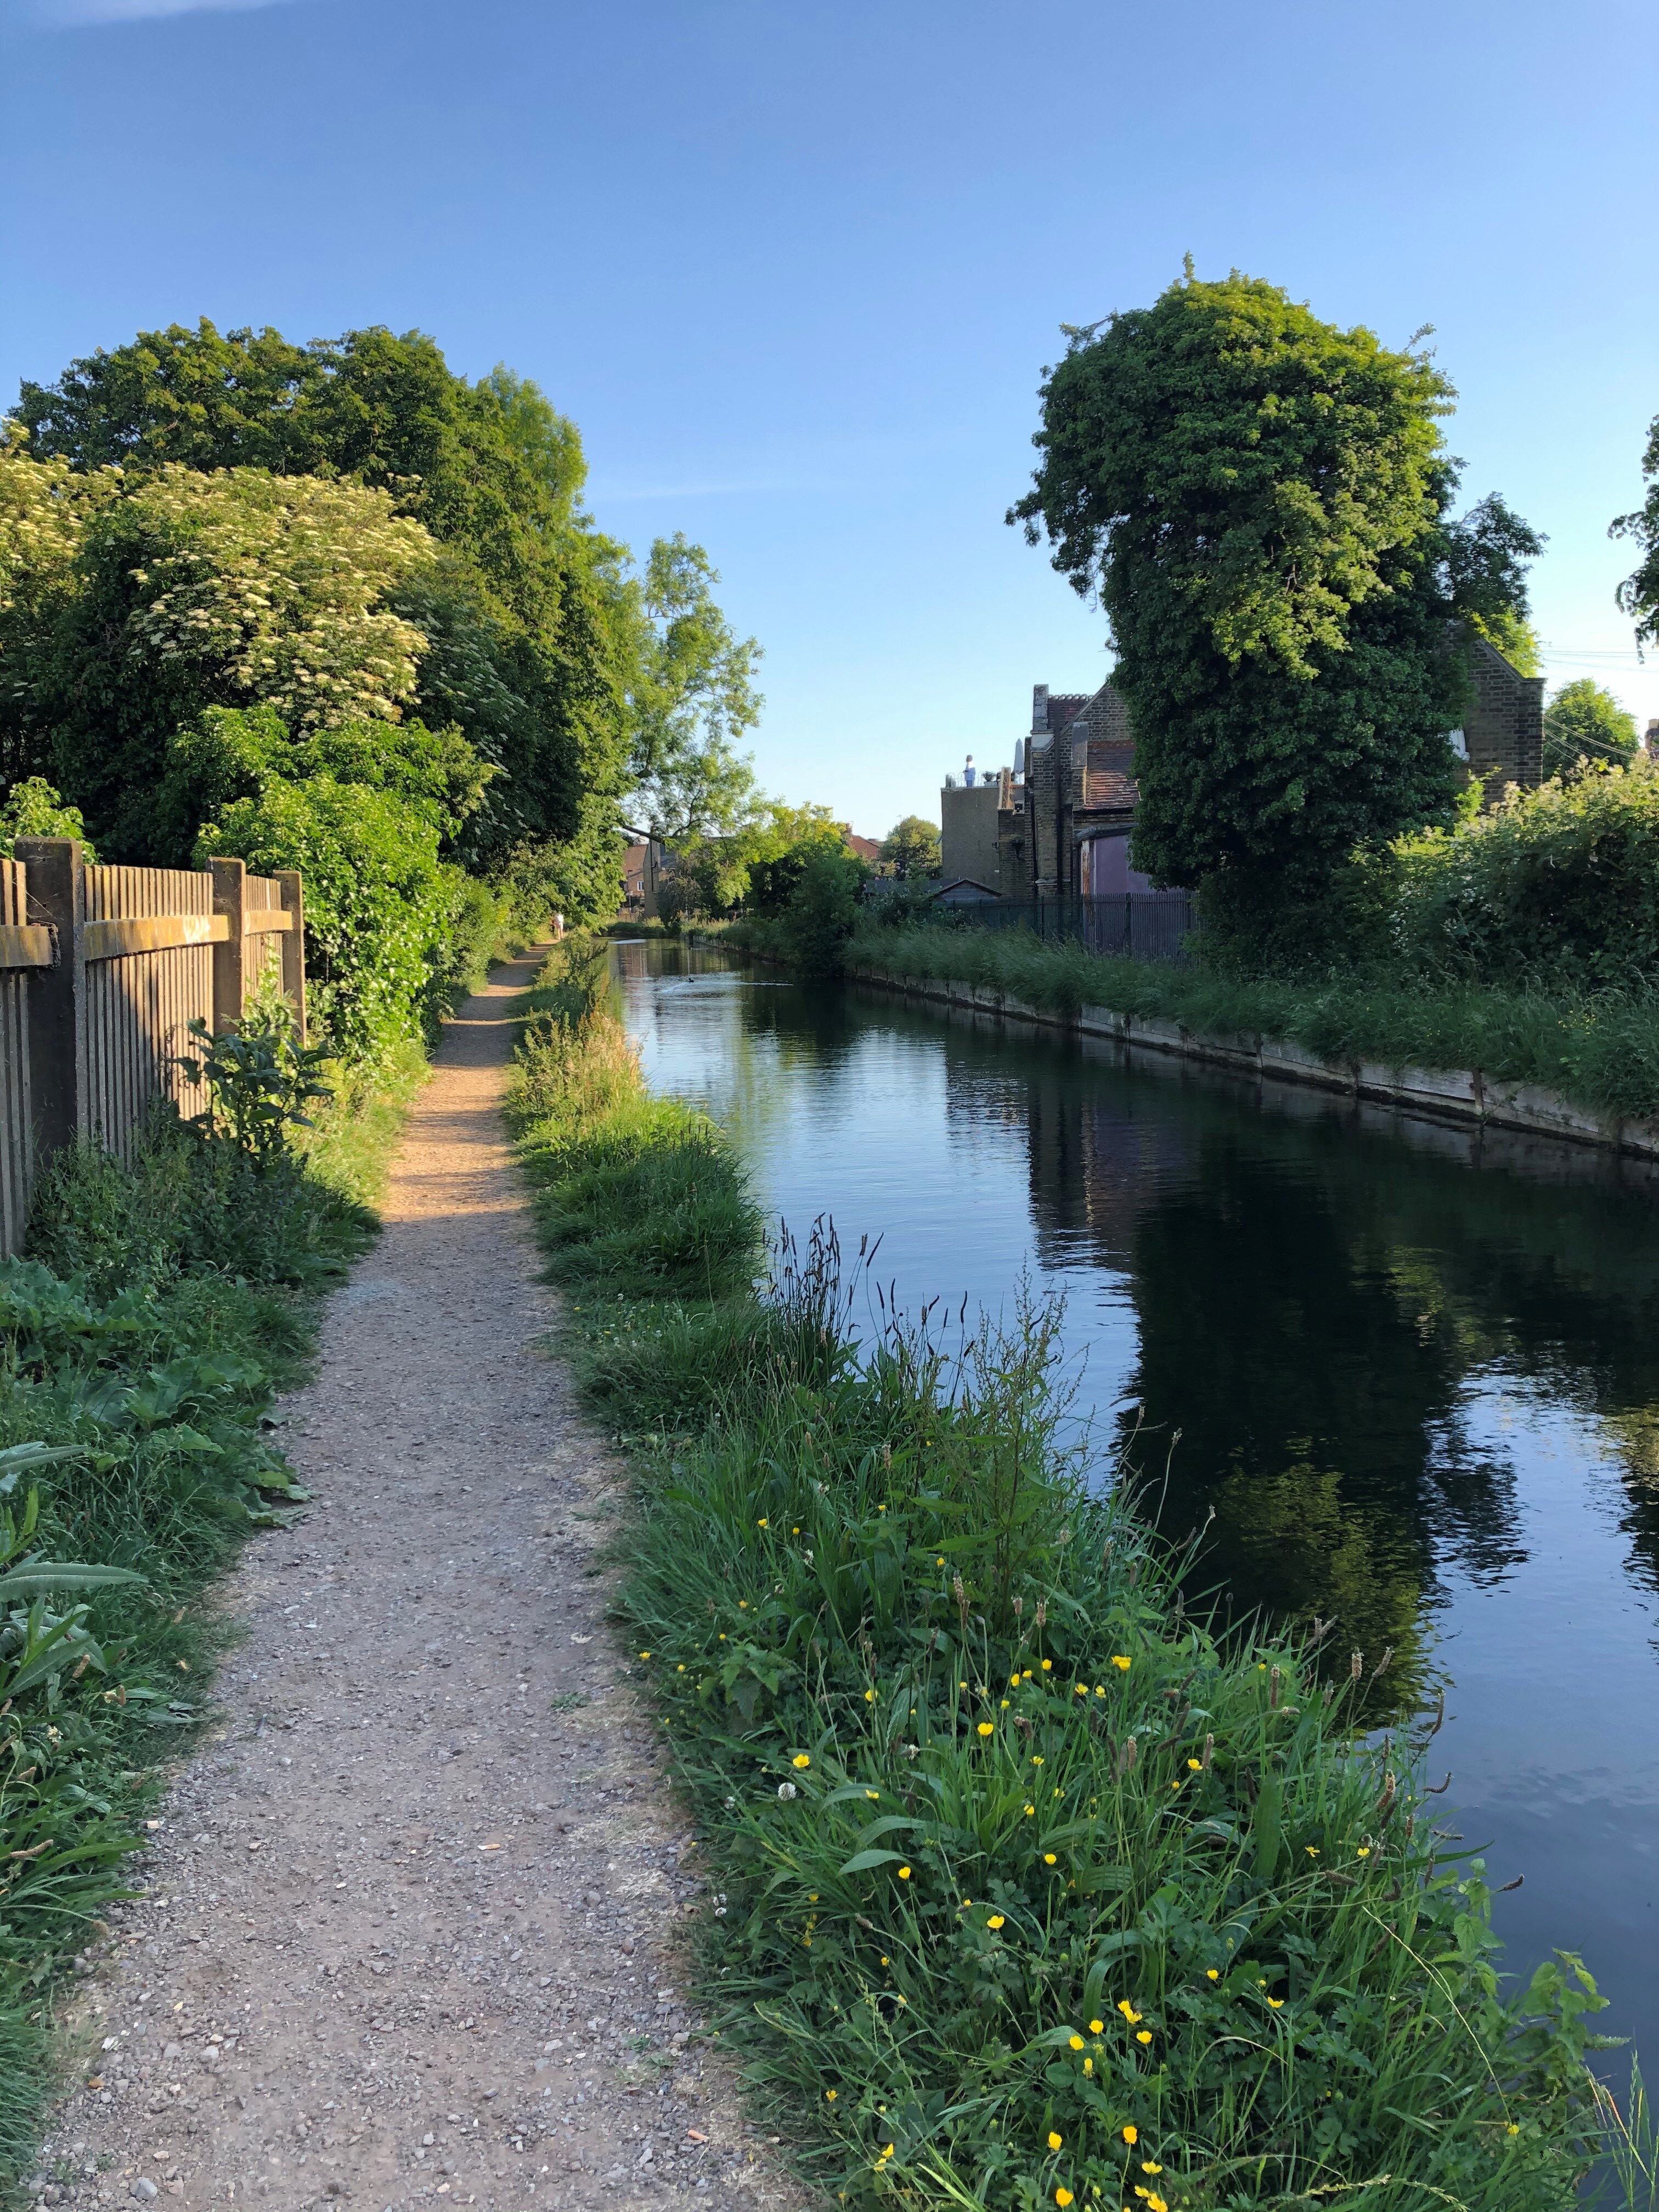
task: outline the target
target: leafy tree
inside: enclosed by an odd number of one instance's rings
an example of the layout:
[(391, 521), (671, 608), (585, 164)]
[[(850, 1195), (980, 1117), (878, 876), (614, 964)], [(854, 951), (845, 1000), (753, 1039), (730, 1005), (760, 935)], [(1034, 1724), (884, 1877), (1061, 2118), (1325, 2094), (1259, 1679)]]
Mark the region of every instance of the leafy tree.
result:
[(642, 637), (634, 691), (634, 743), (631, 765), (637, 787), (631, 803), (657, 837), (670, 838), (732, 832), (751, 824), (762, 803), (749, 757), (737, 755), (733, 742), (757, 722), (763, 702), (751, 686), (760, 649), (754, 640), (738, 641), (713, 599), (712, 587), (719, 580), (705, 553), (679, 533), (653, 544), (642, 585)]
[(1057, 567), (1081, 593), (1098, 592), (1118, 653), (1115, 678), (1133, 720), (1140, 797), (1134, 858), (1158, 883), (1192, 884), (1224, 871), (1318, 884), (1347, 851), (1427, 820), (1449, 817), (1458, 777), (1446, 733), (1457, 721), (1462, 680), (1449, 625), (1466, 611), (1486, 623), (1526, 610), (1515, 598), (1519, 564), (1538, 543), (1498, 500), (1485, 501), (1461, 527), (1447, 521), (1456, 477), (1437, 425), (1452, 404), (1451, 387), (1423, 352), (1388, 350), (1370, 331), (1324, 324), (1275, 286), (1235, 273), (1218, 283), (1199, 282), (1188, 270), (1153, 304), (1070, 333), (1067, 355), (1046, 377), (1034, 489), (1011, 511), (1035, 544), (1042, 522)]
[(1647, 489), (1644, 507), (1614, 520), (1609, 535), (1632, 538), (1642, 554), (1636, 570), (1618, 587), (1617, 600), (1620, 609), (1634, 619), (1638, 650), (1659, 641), (1659, 416), (1655, 416), (1643, 459), (1643, 472)]
[(221, 332), (205, 319), (193, 331), (176, 325), (72, 363), (53, 386), (24, 385), (17, 412), (30, 454), (95, 472), (111, 463), (143, 476), (174, 465), (199, 472), (252, 466), (286, 478), (332, 475), (380, 491), (447, 550), (404, 575), (387, 605), (426, 639), (410, 704), (431, 726), (459, 722), (481, 754), (502, 771), (471, 825), (470, 860), (501, 871), (548, 841), (585, 848), (562, 866), (571, 883), (619, 881), (614, 808), (627, 784), (630, 681), (641, 617), (624, 550), (597, 531), (579, 504), (586, 470), (578, 434), (532, 385), (501, 368), (475, 385), (454, 374), (428, 336), (368, 328), (301, 347), (273, 331)]
[(819, 980), (838, 975), (844, 965), (846, 949), (858, 919), (858, 894), (864, 875), (863, 863), (849, 851), (821, 842), (810, 846), (803, 854), (799, 873), (782, 915), (783, 929), (793, 966), (804, 975)]
[(940, 831), (932, 822), (913, 815), (901, 818), (893, 827), (881, 846), (880, 859), (883, 868), (901, 879), (927, 878), (939, 874), (942, 865)]
[(1545, 714), (1543, 769), (1546, 777), (1575, 775), (1580, 759), (1620, 762), (1629, 760), (1638, 749), (1636, 720), (1620, 705), (1614, 696), (1589, 678), (1579, 678), (1561, 686), (1549, 702)]
[(0, 571), (15, 576), (13, 607), (0, 612), (0, 642), (9, 681), (0, 690), (0, 750), (12, 775), (44, 771), (83, 809), (115, 859), (184, 864), (195, 829), (157, 812), (161, 776), (172, 735), (210, 707), (264, 703), (300, 730), (368, 720), (394, 724), (415, 696), (422, 634), (386, 605), (398, 582), (432, 556), (432, 539), (416, 522), (394, 514), (389, 495), (346, 483), (241, 469), (204, 475), (170, 465), (124, 489), (118, 478), (94, 479), (96, 496), (87, 496), (61, 460), (37, 464), (14, 450), (0, 457)]

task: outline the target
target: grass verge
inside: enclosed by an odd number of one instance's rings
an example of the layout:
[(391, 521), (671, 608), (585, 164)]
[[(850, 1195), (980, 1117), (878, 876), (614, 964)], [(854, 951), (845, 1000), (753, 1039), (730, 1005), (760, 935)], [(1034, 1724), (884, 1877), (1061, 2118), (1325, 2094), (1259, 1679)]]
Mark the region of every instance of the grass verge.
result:
[(1315, 1654), (1267, 1639), (1221, 1642), (1182, 1611), (1177, 1570), (1120, 1487), (1107, 1495), (1060, 1443), (1051, 1316), (1028, 1307), (1006, 1334), (981, 1326), (955, 1352), (900, 1317), (855, 1351), (850, 1291), (831, 1231), (780, 1249), (769, 1285), (755, 1288), (762, 1226), (737, 1163), (705, 1117), (644, 1092), (635, 1058), (603, 1000), (603, 952), (570, 945), (546, 964), (524, 1039), (511, 1112), (537, 1193), (551, 1276), (568, 1289), (568, 1346), (590, 1398), (631, 1448), (637, 1475), (622, 1603), (708, 1851), (707, 2000), (823, 2188), (845, 2203), (1218, 2212), (1361, 2199), (1376, 2212), (1526, 2212), (1567, 2204), (1597, 2152), (1603, 2113), (1583, 2060), (1597, 1994), (1577, 1959), (1560, 1955), (1516, 1997), (1502, 1995), (1482, 1868), (1453, 1855), (1423, 1794), (1419, 1741), (1364, 1741), (1351, 1719), (1348, 1668), (1322, 1680)]
[[(1553, 996), (1534, 991), (1420, 983), (1395, 986), (1340, 980), (1316, 984), (1235, 977), (1206, 968), (1090, 954), (1075, 945), (1042, 943), (1027, 932), (922, 924), (897, 928), (865, 923), (846, 950), (848, 966), (900, 980), (954, 980), (997, 990), (1067, 1018), (1085, 1005), (1175, 1021), (1199, 1032), (1255, 1034), (1287, 1040), (1329, 1061), (1376, 1061), (1394, 1068), (1477, 1069), (1493, 1079), (1541, 1085), (1591, 1111), (1638, 1118), (1659, 1118), (1659, 998), (1614, 990)], [(722, 933), (726, 945), (781, 957), (774, 926), (738, 922)]]
[(301, 1379), (312, 1357), (319, 1297), (374, 1234), (374, 1201), (403, 1109), (425, 1069), (413, 1049), (374, 1079), (347, 1082), (307, 1139), (308, 1153), (257, 1164), (224, 1139), (207, 1139), (158, 1115), (125, 1164), (91, 1146), (58, 1158), (37, 1192), (27, 1255), (0, 1269), (0, 2202), (21, 2191), (58, 2073), (61, 1997), (108, 1932), (103, 1910), (127, 1891), (123, 1869), (173, 1760), (205, 1714), (217, 1632), (199, 1600), (253, 1528), (277, 1524), (304, 1498), (264, 1426), (273, 1394)]

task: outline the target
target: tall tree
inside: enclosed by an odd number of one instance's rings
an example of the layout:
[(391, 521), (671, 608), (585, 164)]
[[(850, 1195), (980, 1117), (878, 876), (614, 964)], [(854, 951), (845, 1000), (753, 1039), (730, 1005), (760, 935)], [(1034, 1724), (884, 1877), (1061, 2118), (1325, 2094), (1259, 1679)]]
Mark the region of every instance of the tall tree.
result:
[(630, 684), (639, 616), (625, 550), (597, 530), (579, 503), (586, 471), (578, 433), (533, 385), (501, 368), (474, 385), (453, 373), (430, 337), (372, 328), (298, 346), (270, 330), (220, 332), (205, 319), (193, 330), (174, 325), (73, 362), (54, 385), (24, 384), (17, 410), (28, 454), (89, 472), (118, 464), (130, 483), (166, 468), (266, 470), (278, 477), (341, 477), (386, 495), (398, 514), (419, 522), (446, 553), (407, 574), (388, 603), (427, 639), (410, 705), (434, 726), (458, 720), (480, 751), (502, 771), (469, 830), (478, 864), (499, 863), (515, 847), (550, 842), (590, 848), (575, 874), (615, 866), (614, 808), (628, 781)]
[(1634, 757), (1638, 744), (1637, 722), (1612, 694), (1587, 677), (1565, 684), (1556, 691), (1545, 712), (1543, 768), (1546, 776), (1573, 776), (1581, 759), (1622, 763)]
[(1634, 539), (1642, 554), (1636, 570), (1618, 587), (1618, 605), (1635, 621), (1638, 650), (1659, 641), (1659, 415), (1650, 426), (1643, 460), (1643, 476), (1647, 487), (1644, 507), (1614, 520), (1609, 534)]
[(882, 866), (900, 879), (923, 878), (938, 874), (942, 865), (940, 831), (931, 821), (913, 815), (901, 818), (889, 832), (879, 850)]
[(1504, 578), (1536, 541), (1498, 501), (1485, 502), (1460, 535), (1447, 520), (1457, 477), (1437, 426), (1454, 395), (1428, 356), (1321, 321), (1275, 286), (1240, 275), (1200, 283), (1191, 266), (1154, 304), (1071, 332), (1066, 358), (1046, 375), (1034, 489), (1011, 512), (1033, 544), (1046, 529), (1056, 568), (1103, 605), (1119, 657), (1115, 675), (1133, 720), (1140, 801), (1134, 837), (1136, 862), (1161, 884), (1193, 884), (1224, 871), (1317, 884), (1349, 849), (1447, 813), (1458, 776), (1447, 733), (1459, 718), (1460, 670), (1449, 626), (1465, 609), (1492, 623), (1516, 606)]
[(678, 534), (653, 544), (642, 582), (641, 645), (635, 686), (632, 770), (636, 786), (631, 804), (658, 838), (731, 834), (755, 820), (764, 802), (754, 779), (750, 757), (736, 753), (734, 742), (757, 722), (763, 703), (751, 682), (761, 650), (754, 640), (738, 640), (712, 597), (719, 578), (704, 551)]

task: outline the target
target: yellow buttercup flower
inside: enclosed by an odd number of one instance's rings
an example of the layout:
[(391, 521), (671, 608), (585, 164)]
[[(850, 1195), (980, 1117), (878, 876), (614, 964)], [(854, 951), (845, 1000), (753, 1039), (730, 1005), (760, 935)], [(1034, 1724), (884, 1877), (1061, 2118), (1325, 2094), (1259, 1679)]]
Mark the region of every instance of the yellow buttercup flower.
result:
[(1057, 1855), (1052, 1852), (1047, 1852), (1042, 1855), (1043, 1863), (1047, 1865), (1052, 1866), (1057, 1863)]
[(1114, 1655), (1111, 1662), (1113, 1666), (1124, 1672), (1128, 1671), (1132, 1664), (1131, 1657), (1126, 1656)]
[(1035, 1808), (1033, 1804), (1028, 1803), (1023, 1808), (1025, 1816), (1035, 1816)]
[(1073, 2192), (1062, 2185), (1056, 2187), (1054, 2194), (1056, 2205), (1063, 2209), (1073, 2202)]
[(1117, 2008), (1132, 2026), (1141, 2021), (1142, 2016), (1133, 2006), (1130, 2001), (1126, 1999), (1118, 2001)]
[(649, 1650), (644, 1650), (640, 1652), (639, 1656), (641, 1660), (648, 1660), (652, 1655)]
[(1046, 1672), (1051, 1671), (1053, 1663), (1050, 1659), (1045, 1658), (1041, 1662), (1041, 1670)]
[(802, 1753), (793, 1755), (792, 1764), (796, 1770), (804, 1770), (809, 1767), (811, 1764), (810, 1755)]
[(757, 1522), (757, 1527), (763, 1529), (769, 1525), (767, 1517), (761, 1517)]
[(981, 1722), (977, 1726), (977, 1733), (982, 1738), (990, 1737), (994, 1732), (994, 1725), (988, 1722)]
[(1074, 1694), (1086, 1697), (1088, 1693), (1088, 1684), (1079, 1682), (1074, 1686)]
[(994, 1930), (1000, 1929), (1005, 1924), (1005, 1917), (999, 1914), (989, 1916), (986, 1923), (988, 1929)]
[(865, 1702), (874, 1703), (877, 1698), (877, 1691), (872, 1687), (869, 1687), (864, 1693)]
[(1270, 2007), (1276, 2009), (1282, 2008), (1285, 2000), (1270, 1996), (1266, 2000)]
[(1017, 1672), (1010, 1676), (1010, 1686), (1018, 1686), (1020, 1680), (1020, 1675)]
[(1085, 2048), (1084, 2039), (1079, 2035), (1074, 2033), (1068, 2039), (1069, 2047), (1075, 2051), (1081, 2051)]
[(1200, 1759), (1194, 1758), (1189, 1758), (1187, 1762), (1188, 1770), (1194, 1772), (1201, 1771), (1202, 1763)]
[(1219, 1978), (1218, 1970), (1215, 1969), (1208, 1969), (1206, 1977), (1212, 1981), (1217, 1981)]
[(1091, 2034), (1098, 2035), (1103, 2032), (1104, 2023), (1101, 2019), (1097, 2018), (1090, 2021), (1088, 2024), (1089, 2030)]
[(1135, 2039), (1140, 2044), (1144, 2045), (1149, 2045), (1153, 2039), (1152, 2032), (1144, 2028), (1138, 2031)]
[(1132, 2147), (1136, 2144), (1139, 2139), (1139, 2130), (1133, 2124), (1124, 2124), (1121, 2130), (1122, 2140), (1128, 2145)]
[(1370, 1855), (1370, 1847), (1367, 1846), (1358, 1848), (1358, 1855), (1362, 1860)]
[(1142, 2172), (1152, 2176), (1156, 2176), (1163, 2171), (1161, 2164), (1150, 2160), (1142, 2162), (1141, 2168)]
[(867, 1787), (865, 1793), (867, 1800), (873, 1802), (879, 1802), (879, 1791)]
[(836, 2089), (832, 2088), (824, 2091), (825, 2097), (827, 2101), (836, 2101), (838, 2094)]
[(1052, 2130), (1048, 2135), (1048, 2146), (1050, 2150), (1057, 2152), (1062, 2148), (1063, 2139), (1060, 2133)]
[(897, 1870), (899, 1880), (908, 1881), (911, 1875), (911, 1868), (908, 1865), (901, 1865)]

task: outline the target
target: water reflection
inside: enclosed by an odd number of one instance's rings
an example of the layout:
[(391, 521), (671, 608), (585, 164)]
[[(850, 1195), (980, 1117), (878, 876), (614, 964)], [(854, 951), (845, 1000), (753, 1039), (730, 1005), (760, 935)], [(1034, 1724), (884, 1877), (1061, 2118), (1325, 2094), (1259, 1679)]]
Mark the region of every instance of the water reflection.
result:
[(696, 957), (630, 947), (622, 960), (626, 1010), (655, 1084), (708, 1100), (744, 1146), (769, 1204), (799, 1224), (827, 1210), (848, 1239), (880, 1231), (883, 1269), (910, 1306), (933, 1295), (1003, 1308), (1024, 1267), (1068, 1297), (1066, 1340), (1105, 1437), (1125, 1447), (1172, 1534), (1215, 1516), (1198, 1576), (1232, 1609), (1339, 1618), (1334, 1650), (1396, 1656), (1377, 1692), (1408, 1706), (1432, 1677), (1449, 1676), (1457, 1824), (1473, 1842), (1491, 1838), (1497, 1878), (1524, 1870), (1528, 1887), (1504, 1904), (1504, 1930), (1521, 1958), (1555, 1944), (1583, 1948), (1618, 1997), (1618, 2027), (1659, 2048), (1654, 1854), (1659, 1838), (1659, 1699), (1654, 1696), (1659, 1583), (1659, 1255), (1653, 1175), (1643, 1168), (1516, 1139), (1486, 1139), (1300, 1091), (1266, 1091), (1230, 1078), (853, 994), (808, 994)]

